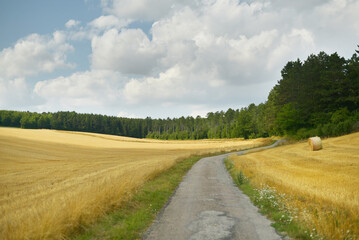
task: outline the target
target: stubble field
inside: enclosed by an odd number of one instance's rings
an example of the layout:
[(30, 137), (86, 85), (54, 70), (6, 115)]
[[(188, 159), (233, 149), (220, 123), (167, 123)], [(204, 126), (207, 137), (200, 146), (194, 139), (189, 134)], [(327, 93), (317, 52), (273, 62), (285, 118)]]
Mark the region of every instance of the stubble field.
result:
[(293, 215), (294, 219), (305, 224), (310, 231), (313, 237), (318, 234), (328, 239), (357, 239), (359, 235), (359, 133), (352, 134), (340, 137), (327, 139), (323, 141), (323, 149), (319, 151), (310, 151), (307, 142), (284, 146), (264, 151), (241, 156), (235, 156), (231, 157), (237, 169), (241, 170), (246, 176), (250, 178), (252, 183), (259, 188), (266, 186), (274, 188), (281, 194), (285, 194), (286, 203)]
[(99, 134), (48, 130), (29, 130), (10, 128), (0, 128), (0, 239), (60, 239), (84, 224), (90, 223), (127, 199), (141, 184), (172, 166), (177, 162), (192, 155), (244, 149), (269, 144), (272, 139), (260, 139), (244, 141), (240, 139), (223, 140), (169, 141), (138, 139)]

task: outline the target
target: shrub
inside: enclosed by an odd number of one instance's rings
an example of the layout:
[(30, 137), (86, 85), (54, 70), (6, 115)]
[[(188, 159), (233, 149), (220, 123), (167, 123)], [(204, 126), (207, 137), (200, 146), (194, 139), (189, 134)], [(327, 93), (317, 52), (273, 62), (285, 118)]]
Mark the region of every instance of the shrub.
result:
[(237, 184), (240, 185), (244, 184), (246, 180), (246, 179), (241, 169), (240, 171), (237, 175), (237, 179), (235, 180), (237, 180)]

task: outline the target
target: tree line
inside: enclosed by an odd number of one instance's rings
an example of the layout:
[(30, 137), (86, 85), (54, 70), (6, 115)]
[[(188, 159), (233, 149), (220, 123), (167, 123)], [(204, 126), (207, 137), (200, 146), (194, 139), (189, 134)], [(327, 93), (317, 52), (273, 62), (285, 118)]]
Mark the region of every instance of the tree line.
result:
[(45, 113), (25, 112), (1, 110), (0, 113), (0, 126), (18, 127), (30, 129), (50, 129), (74, 131), (92, 132), (140, 138), (145, 138), (150, 128), (148, 126), (150, 118), (144, 119), (138, 119), (120, 118), (112, 116), (107, 116), (96, 114), (85, 114), (73, 112), (67, 112)]
[(40, 128), (101, 133), (140, 138), (173, 139), (191, 139), (236, 138), (241, 137), (246, 138), (267, 137), (273, 135), (287, 135), (299, 138), (304, 138), (315, 135), (322, 136), (336, 136), (348, 133), (359, 128), (358, 124), (359, 118), (359, 57), (356, 52), (349, 60), (341, 57), (336, 53), (329, 55), (324, 52), (315, 55), (311, 55), (304, 61), (298, 60), (288, 62), (281, 71), (281, 78), (270, 92), (266, 102), (258, 105), (251, 104), (247, 107), (235, 110), (230, 108), (226, 111), (209, 112), (206, 117), (187, 117), (160, 119), (153, 119), (149, 117), (142, 119), (121, 118), (94, 114), (84, 114), (73, 112), (37, 113), (1, 110), (0, 115), (0, 125), (25, 128)]

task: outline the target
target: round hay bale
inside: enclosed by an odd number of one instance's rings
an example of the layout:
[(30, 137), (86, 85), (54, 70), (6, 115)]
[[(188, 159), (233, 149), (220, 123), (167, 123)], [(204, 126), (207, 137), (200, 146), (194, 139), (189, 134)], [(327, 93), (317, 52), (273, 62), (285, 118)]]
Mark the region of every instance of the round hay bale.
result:
[(310, 146), (310, 150), (312, 151), (316, 151), (322, 149), (322, 142), (320, 138), (321, 137), (312, 137), (308, 139), (309, 144)]

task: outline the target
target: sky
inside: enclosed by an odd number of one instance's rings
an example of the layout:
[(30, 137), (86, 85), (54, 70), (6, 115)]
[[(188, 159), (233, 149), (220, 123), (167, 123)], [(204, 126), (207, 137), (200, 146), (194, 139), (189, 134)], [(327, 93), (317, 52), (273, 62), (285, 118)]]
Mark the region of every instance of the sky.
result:
[(317, 54), (321, 51), (331, 54), (335, 52), (346, 58), (350, 58), (359, 45), (359, 0), (144, 0), (1, 0), (0, 8), (0, 109), (39, 112), (74, 111), (81, 113), (91, 113), (134, 118), (160, 118), (188, 116), (206, 116), (207, 112), (241, 108), (253, 103), (257, 104), (265, 102), (270, 91), (281, 78), (280, 72), (286, 63), (298, 59), (304, 60), (311, 54)]

